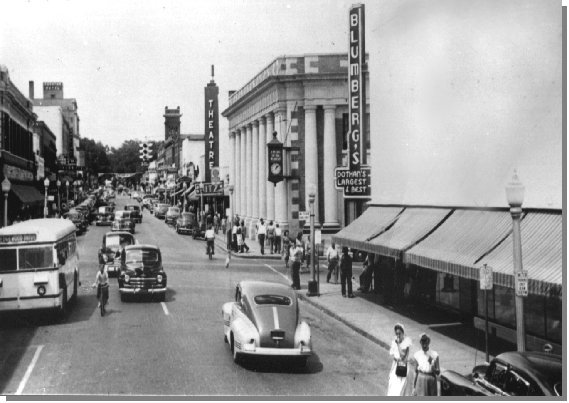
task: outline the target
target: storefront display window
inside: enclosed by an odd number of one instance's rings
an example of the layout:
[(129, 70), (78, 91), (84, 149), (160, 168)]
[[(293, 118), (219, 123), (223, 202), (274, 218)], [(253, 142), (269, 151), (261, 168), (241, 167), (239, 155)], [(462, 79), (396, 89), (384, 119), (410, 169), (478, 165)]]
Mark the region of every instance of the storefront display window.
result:
[(458, 309), (460, 305), (459, 280), (458, 277), (443, 273), (437, 273), (437, 303), (442, 305), (446, 305), (455, 309)]

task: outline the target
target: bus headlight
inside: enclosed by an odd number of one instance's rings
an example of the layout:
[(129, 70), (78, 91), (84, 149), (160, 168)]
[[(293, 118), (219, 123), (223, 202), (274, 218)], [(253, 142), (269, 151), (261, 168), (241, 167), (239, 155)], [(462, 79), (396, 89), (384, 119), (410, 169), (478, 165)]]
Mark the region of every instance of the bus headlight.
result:
[(125, 274), (124, 279), (125, 283), (128, 283), (130, 279), (130, 276), (127, 274)]
[(41, 285), (37, 287), (37, 293), (40, 297), (45, 295), (46, 294), (46, 290), (45, 286)]
[(158, 283), (162, 283), (163, 279), (163, 276), (159, 274), (160, 275), (157, 275), (156, 279)]

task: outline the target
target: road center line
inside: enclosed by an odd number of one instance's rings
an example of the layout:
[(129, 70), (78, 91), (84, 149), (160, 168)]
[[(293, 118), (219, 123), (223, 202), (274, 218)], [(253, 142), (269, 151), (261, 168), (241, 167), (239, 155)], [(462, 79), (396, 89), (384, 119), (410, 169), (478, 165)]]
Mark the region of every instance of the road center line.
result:
[(161, 305), (165, 314), (165, 315), (169, 315), (169, 312), (165, 303), (166, 302), (161, 302)]
[(20, 383), (15, 395), (19, 395), (22, 394), (27, 382), (28, 381), (37, 362), (39, 358), (39, 356), (44, 346), (45, 345), (39, 345), (36, 349), (34, 356), (25, 373), (23, 378)]

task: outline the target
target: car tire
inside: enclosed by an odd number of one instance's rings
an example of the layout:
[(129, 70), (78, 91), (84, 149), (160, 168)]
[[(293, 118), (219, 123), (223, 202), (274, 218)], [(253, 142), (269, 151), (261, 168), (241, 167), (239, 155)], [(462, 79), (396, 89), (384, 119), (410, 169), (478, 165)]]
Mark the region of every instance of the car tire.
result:
[(59, 310), (58, 314), (60, 319), (64, 319), (66, 317), (67, 313), (67, 287), (63, 287), (61, 290), (62, 294), (62, 303), (59, 309)]
[(158, 302), (165, 302), (166, 297), (166, 293), (165, 292), (158, 295)]

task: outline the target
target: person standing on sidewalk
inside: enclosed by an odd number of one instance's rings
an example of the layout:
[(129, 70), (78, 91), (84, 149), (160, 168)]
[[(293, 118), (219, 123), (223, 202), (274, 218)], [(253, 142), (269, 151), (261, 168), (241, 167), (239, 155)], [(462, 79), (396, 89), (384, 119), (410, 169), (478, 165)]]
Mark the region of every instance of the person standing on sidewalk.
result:
[(391, 347), (389, 353), (392, 358), (392, 365), (389, 376), (387, 396), (403, 396), (403, 392), (405, 388), (405, 384), (408, 378), (408, 364), (409, 352), (412, 342), (410, 338), (405, 336), (404, 328), (402, 324), (399, 323), (394, 326), (395, 337), (391, 344)]
[(302, 261), (303, 249), (301, 245), (297, 243), (296, 245), (291, 248), (292, 262), (292, 288), (296, 290), (300, 290), (300, 269)]
[(244, 220), (243, 221), (242, 219), (240, 229), (241, 227), (242, 246), (242, 250), (241, 250), (243, 253), (243, 249), (246, 249), (246, 252), (249, 252), (249, 248), (250, 249), (246, 243), (247, 232)]
[(327, 255), (328, 267), (327, 282), (328, 284), (333, 273), (335, 274), (335, 284), (338, 280), (338, 265), (339, 257), (338, 252), (335, 247), (335, 243), (333, 241), (325, 254)]
[[(344, 246), (342, 249), (342, 255), (340, 259), (340, 267), (341, 287), (342, 297), (354, 298), (352, 287), (352, 258), (350, 257), (348, 247)], [(347, 289), (348, 293), (346, 296), (346, 282), (347, 284)]]
[(280, 254), (281, 252), (281, 245), (282, 231), (278, 223), (277, 223), (275, 227), (275, 253)]
[(285, 263), (285, 267), (288, 268), (288, 265), (290, 257), (291, 241), (288, 235), (288, 230), (285, 230), (283, 235), (284, 235), (282, 242), (282, 252), (284, 257)]
[(265, 238), (266, 234), (266, 224), (265, 226), (264, 221), (261, 217), (257, 230), (258, 238), (259, 241), (261, 254), (264, 255)]
[(430, 350), (430, 337), (424, 332), (420, 337), (421, 350), (414, 353), (414, 358), (417, 364), (417, 376), (415, 377), (414, 388), (414, 396), (438, 396), (437, 385), (437, 378), (440, 372), (439, 357), (436, 351)]
[(274, 252), (274, 244), (275, 228), (273, 224), (273, 221), (270, 221), (266, 231), (267, 231), (267, 238), (269, 243), (270, 253), (271, 254), (275, 253)]

